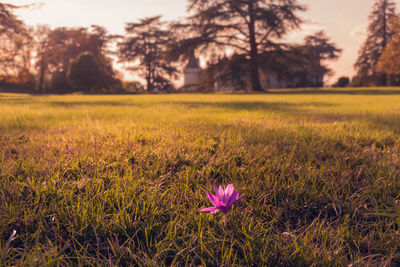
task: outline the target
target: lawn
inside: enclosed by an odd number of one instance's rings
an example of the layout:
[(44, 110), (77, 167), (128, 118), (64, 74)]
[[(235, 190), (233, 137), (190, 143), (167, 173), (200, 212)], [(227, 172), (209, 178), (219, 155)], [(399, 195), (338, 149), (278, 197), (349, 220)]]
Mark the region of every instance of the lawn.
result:
[[(335, 266), (400, 265), (400, 88), (355, 89), (272, 91), (268, 94), (110, 95), (37, 96), (18, 94), (0, 94), (0, 265), (133, 265), (146, 266), (179, 265), (230, 266), (234, 265)], [(206, 194), (214, 185), (233, 183), (245, 197), (229, 212), (225, 228), (222, 214), (199, 214), (199, 209), (211, 206)]]

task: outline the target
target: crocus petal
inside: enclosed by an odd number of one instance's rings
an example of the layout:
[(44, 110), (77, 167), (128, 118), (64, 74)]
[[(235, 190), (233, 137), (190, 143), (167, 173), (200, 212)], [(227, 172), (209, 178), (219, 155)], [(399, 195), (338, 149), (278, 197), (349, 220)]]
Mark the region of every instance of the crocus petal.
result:
[(218, 189), (218, 197), (221, 198), (222, 198), (224, 194), (224, 190), (222, 186), (220, 185)]
[(225, 190), (225, 194), (229, 196), (231, 196), (233, 194), (234, 190), (234, 186), (233, 184), (229, 184), (229, 186), (228, 184)]
[(215, 213), (216, 209), (218, 213), (218, 209), (215, 207), (210, 207), (208, 208), (207, 208), (199, 210), (199, 212), (206, 212)]
[(220, 185), (219, 192), (220, 190), (220, 194), (219, 198), (221, 202), (226, 203), (227, 203), (228, 198), (229, 200), (229, 194), (228, 196), (226, 188), (224, 188), (221, 186)]
[(223, 205), (224, 205), (217, 197), (207, 192), (207, 195), (212, 204), (216, 207), (222, 204)]
[(238, 201), (239, 192), (237, 189), (230, 197), (228, 201), (227, 206), (230, 206), (234, 204)]
[(216, 197), (219, 198), (219, 192), (216, 186), (215, 187), (215, 183), (213, 186), (215, 191)]

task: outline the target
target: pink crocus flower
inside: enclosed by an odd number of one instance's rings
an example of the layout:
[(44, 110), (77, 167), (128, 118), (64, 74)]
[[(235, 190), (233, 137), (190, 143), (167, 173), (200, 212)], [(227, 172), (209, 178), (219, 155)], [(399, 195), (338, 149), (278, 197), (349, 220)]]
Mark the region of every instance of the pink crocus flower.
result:
[(238, 190), (234, 191), (234, 185), (232, 184), (228, 184), (224, 190), (222, 186), (219, 186), (218, 191), (215, 185), (214, 184), (214, 188), (216, 195), (211, 194), (207, 192), (207, 195), (209, 199), (214, 206), (208, 208), (202, 209), (198, 212), (209, 212), (213, 214), (214, 214), (220, 211), (226, 215), (230, 210), (234, 204), (244, 197), (244, 195), (243, 195), (239, 197), (239, 192)]

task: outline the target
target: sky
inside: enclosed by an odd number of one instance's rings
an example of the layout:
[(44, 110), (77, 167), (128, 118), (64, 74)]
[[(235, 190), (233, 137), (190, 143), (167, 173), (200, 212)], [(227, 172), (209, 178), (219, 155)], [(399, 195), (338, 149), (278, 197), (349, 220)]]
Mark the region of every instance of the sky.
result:
[[(82, 26), (87, 27), (94, 24), (104, 26), (108, 29), (110, 33), (120, 34), (124, 33), (124, 25), (128, 22), (134, 22), (141, 18), (157, 15), (163, 15), (164, 20), (174, 20), (186, 17), (186, 0), (40, 0), (36, 1), (22, 0), (7, 0), (3, 2), (17, 5), (36, 4), (28, 9), (20, 9), (15, 13), (28, 25), (45, 24), (55, 27), (65, 26), (70, 27)], [(297, 0), (307, 7), (307, 11), (298, 14), (305, 20), (300, 31), (293, 32), (287, 37), (288, 41), (301, 42), (304, 37), (322, 29), (343, 51), (339, 60), (328, 63), (335, 73), (328, 82), (333, 83), (339, 76), (354, 76), (353, 66), (357, 58), (358, 51), (366, 37), (366, 30), (368, 23), (368, 16), (375, 0)]]

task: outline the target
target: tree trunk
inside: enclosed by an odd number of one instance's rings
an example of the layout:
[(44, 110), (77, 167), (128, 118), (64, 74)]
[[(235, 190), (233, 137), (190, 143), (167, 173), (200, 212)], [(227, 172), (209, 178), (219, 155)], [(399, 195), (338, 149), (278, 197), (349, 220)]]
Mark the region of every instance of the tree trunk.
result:
[(261, 86), (259, 73), (258, 54), (258, 49), (256, 41), (255, 32), (255, 22), (254, 3), (251, 1), (249, 1), (248, 8), (249, 10), (250, 20), (248, 25), (250, 38), (250, 50), (251, 78), (252, 90), (257, 91), (261, 91), (263, 90)]
[(147, 93), (151, 93), (152, 91), (151, 79), (150, 76), (147, 76), (146, 79), (146, 89)]
[(149, 60), (147, 60), (146, 69), (147, 67), (146, 72), (146, 79), (147, 85), (146, 87), (147, 93), (151, 93), (153, 91), (153, 87), (151, 75), (151, 64)]
[(321, 58), (319, 54), (317, 54), (318, 65), (321, 70), (321, 71), (318, 76), (317, 87), (318, 87), (322, 88), (324, 85), (324, 75), (325, 75), (321, 62)]
[[(387, 16), (387, 4), (385, 0), (383, 3), (383, 22), (382, 20), (383, 26), (383, 37), (382, 48), (381, 55), (385, 49), (387, 45), (388, 40), (387, 31), (387, 26), (388, 28), (386, 16)], [(387, 86), (388, 84), (388, 79), (386, 73), (383, 73), (382, 76), (382, 85)]]
[(44, 89), (43, 86), (44, 82), (45, 68), (45, 63), (43, 59), (41, 60), (40, 69), (39, 82), (38, 87), (38, 91), (42, 93), (44, 93)]

